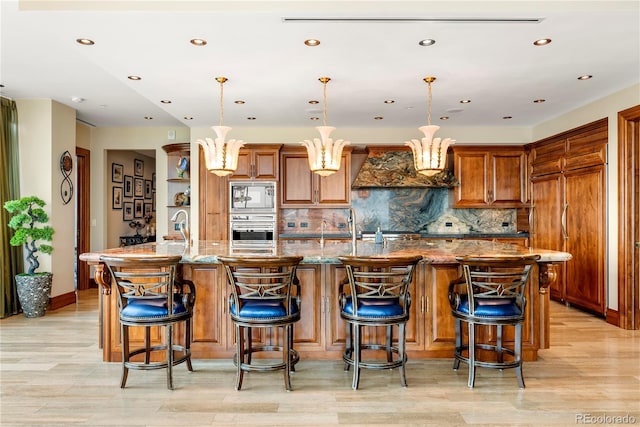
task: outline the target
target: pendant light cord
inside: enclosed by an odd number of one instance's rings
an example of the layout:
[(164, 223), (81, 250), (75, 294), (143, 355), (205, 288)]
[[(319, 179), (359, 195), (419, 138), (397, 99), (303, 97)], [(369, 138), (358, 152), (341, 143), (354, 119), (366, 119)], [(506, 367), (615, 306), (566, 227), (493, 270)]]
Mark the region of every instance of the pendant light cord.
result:
[(323, 82), (323, 126), (326, 126), (327, 120), (327, 98), (326, 93), (327, 81)]
[(220, 94), (219, 101), (220, 121), (220, 126), (223, 126), (224, 111), (223, 108), (223, 83), (225, 82), (220, 81)]
[(431, 103), (432, 95), (431, 86), (431, 82), (427, 82), (428, 86), (428, 94), (427, 103), (428, 101), (427, 110), (427, 123), (430, 127), (431, 123)]

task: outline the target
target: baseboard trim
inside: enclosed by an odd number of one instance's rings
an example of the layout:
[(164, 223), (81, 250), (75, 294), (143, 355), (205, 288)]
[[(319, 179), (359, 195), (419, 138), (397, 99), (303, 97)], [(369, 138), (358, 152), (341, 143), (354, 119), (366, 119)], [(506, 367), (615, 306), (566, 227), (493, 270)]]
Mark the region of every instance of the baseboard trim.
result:
[(59, 295), (51, 298), (49, 302), (48, 310), (56, 310), (63, 307), (76, 303), (76, 296), (75, 291)]
[(621, 327), (620, 326), (619, 312), (616, 310), (614, 310), (607, 308), (606, 313), (606, 322), (615, 326)]

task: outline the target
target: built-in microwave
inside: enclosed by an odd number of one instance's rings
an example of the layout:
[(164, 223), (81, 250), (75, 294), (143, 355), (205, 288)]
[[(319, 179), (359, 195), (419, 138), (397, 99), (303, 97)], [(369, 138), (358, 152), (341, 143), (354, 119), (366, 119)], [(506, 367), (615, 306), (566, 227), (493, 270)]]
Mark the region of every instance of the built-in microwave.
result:
[(230, 213), (276, 213), (276, 181), (230, 181)]

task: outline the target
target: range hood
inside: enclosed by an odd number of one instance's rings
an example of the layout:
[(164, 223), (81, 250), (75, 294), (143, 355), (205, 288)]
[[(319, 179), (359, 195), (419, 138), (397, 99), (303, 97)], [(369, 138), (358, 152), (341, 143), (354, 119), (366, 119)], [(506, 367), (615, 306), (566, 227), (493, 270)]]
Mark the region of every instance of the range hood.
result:
[(457, 186), (457, 181), (449, 169), (432, 177), (416, 173), (412, 152), (407, 148), (406, 150), (401, 147), (394, 147), (392, 151), (387, 147), (369, 147), (367, 157), (352, 184), (352, 189), (371, 188), (447, 188)]

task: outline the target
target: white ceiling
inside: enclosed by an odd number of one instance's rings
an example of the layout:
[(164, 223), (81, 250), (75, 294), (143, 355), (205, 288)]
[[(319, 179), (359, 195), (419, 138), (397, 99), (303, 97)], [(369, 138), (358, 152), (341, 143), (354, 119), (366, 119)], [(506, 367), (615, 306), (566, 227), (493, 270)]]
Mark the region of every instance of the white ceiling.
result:
[[(310, 116), (322, 117), (322, 105), (309, 105), (308, 100), (322, 100), (321, 76), (333, 78), (327, 87), (328, 125), (339, 127), (416, 127), (426, 124), (427, 85), (421, 79), (430, 75), (438, 77), (433, 86), (432, 123), (442, 125), (441, 116), (449, 116), (448, 126), (532, 126), (640, 82), (640, 1), (319, 1), (54, 1), (1, 1), (1, 73), (2, 95), (14, 99), (48, 98), (78, 109), (78, 119), (98, 127), (165, 126), (205, 127), (218, 124), (219, 88), (214, 76), (228, 76), (224, 89), (224, 125), (236, 127), (304, 127), (322, 124), (310, 121)], [(539, 23), (505, 23), (491, 20), (540, 18)], [(284, 18), (322, 18), (330, 21), (285, 22)], [(194, 37), (208, 40), (206, 47), (195, 47), (188, 42)], [(91, 38), (96, 45), (83, 47), (74, 41), (78, 38)], [(322, 43), (316, 47), (305, 47), (303, 40), (316, 37)], [(552, 44), (537, 48), (532, 41), (551, 37)], [(428, 37), (437, 40), (433, 46), (421, 47), (417, 42)], [(591, 80), (579, 81), (578, 75), (593, 74)], [(142, 81), (127, 80), (128, 75), (141, 75)], [(73, 97), (85, 99), (82, 103), (72, 102)], [(385, 99), (395, 99), (395, 104), (384, 104)], [(357, 21), (334, 21), (350, 17)], [(240, 98), (245, 105), (233, 103)]]

